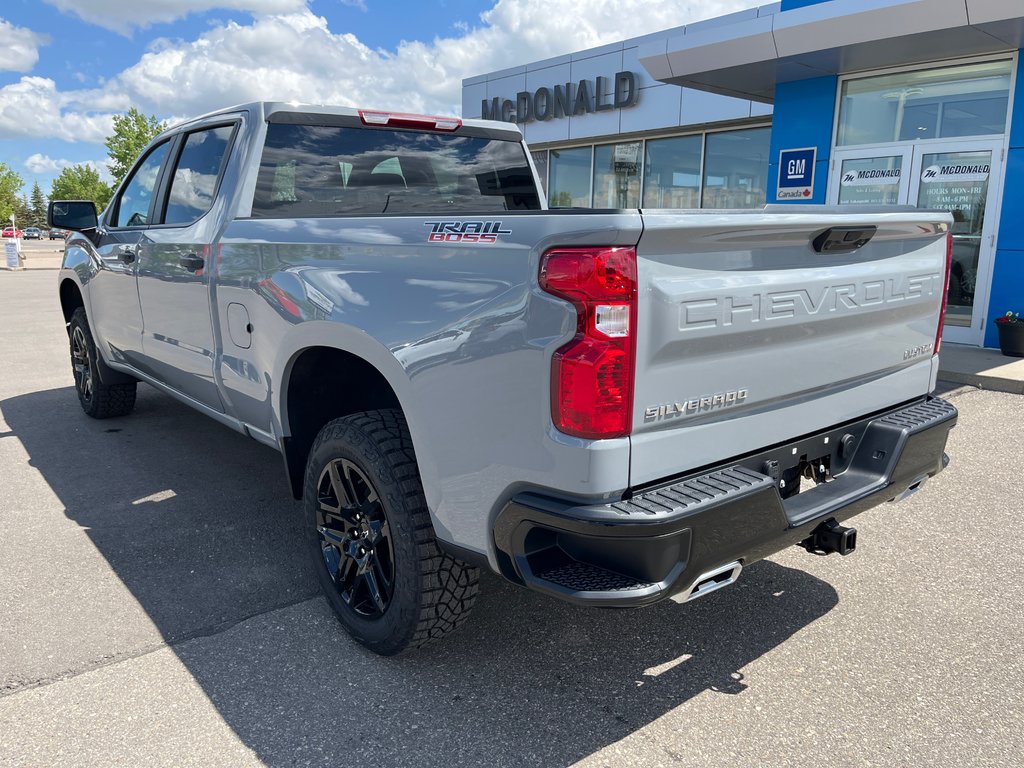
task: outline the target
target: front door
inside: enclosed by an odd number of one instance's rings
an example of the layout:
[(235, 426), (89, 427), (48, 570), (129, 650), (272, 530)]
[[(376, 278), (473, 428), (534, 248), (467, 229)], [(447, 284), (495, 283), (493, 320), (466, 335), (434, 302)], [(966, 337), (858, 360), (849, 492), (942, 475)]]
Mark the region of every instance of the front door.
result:
[(147, 226), (150, 222), (155, 194), (170, 144), (167, 140), (155, 146), (139, 161), (96, 231), (96, 251), (98, 258), (98, 268), (90, 287), (90, 318), (96, 338), (107, 344), (109, 357), (115, 361), (139, 366), (142, 358), (142, 342), (143, 320), (137, 287), (138, 257)]
[(944, 338), (950, 342), (979, 345), (983, 340), (995, 243), (995, 216), (985, 214), (996, 210), (1002, 169), (1002, 142), (989, 140), (960, 140), (899, 145), (888, 148), (837, 150), (834, 157), (829, 200), (834, 204), (911, 205), (921, 208), (945, 210), (953, 214), (953, 255)]

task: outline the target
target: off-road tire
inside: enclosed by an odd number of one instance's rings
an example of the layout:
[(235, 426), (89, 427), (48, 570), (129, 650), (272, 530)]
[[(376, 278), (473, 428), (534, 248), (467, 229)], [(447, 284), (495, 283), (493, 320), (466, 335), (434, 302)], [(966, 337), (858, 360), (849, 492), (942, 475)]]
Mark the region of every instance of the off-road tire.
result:
[[(323, 593), (342, 625), (356, 641), (378, 654), (390, 656), (441, 638), (465, 622), (478, 592), (479, 570), (442, 551), (437, 544), (423, 492), (409, 431), (402, 413), (391, 409), (362, 412), (328, 422), (320, 431), (309, 454), (305, 474), (303, 503), (310, 549)], [(369, 482), (376, 497), (364, 518), (381, 515), (381, 510), (388, 526), (393, 563), (392, 590), (385, 609), (370, 617), (358, 611), (354, 597), (355, 587), (345, 591), (342, 568), (330, 566), (342, 547), (329, 551), (337, 531), (329, 539), (320, 527), (323, 521), (322, 492), (332, 464), (337, 468), (342, 462)], [(331, 498), (327, 506), (341, 508), (340, 500)]]
[(104, 419), (128, 415), (135, 406), (137, 382), (103, 384), (102, 375), (109, 370), (98, 354), (84, 307), (79, 307), (73, 312), (69, 326), (70, 353), (76, 391), (83, 410), (91, 418)]

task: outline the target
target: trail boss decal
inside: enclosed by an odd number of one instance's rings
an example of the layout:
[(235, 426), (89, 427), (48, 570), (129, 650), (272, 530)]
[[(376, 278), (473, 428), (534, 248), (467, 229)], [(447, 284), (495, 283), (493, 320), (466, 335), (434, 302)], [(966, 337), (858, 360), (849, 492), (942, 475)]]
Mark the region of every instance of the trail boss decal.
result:
[(502, 228), (502, 221), (428, 221), (423, 224), (432, 228), (428, 236), (428, 242), (471, 243), (492, 244), (497, 242), (499, 235), (512, 234), (512, 230)]

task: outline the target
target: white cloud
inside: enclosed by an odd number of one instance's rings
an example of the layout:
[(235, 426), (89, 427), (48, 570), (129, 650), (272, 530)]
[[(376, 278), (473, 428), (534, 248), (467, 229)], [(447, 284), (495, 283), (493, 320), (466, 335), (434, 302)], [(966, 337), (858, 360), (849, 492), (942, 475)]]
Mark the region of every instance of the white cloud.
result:
[(648, 0), (589, 0), (585, 17), (580, 16), (575, 0), (503, 0), (481, 17), (482, 25), (458, 35), (425, 42), (402, 42), (394, 52), (370, 49), (353, 35), (332, 33), (325, 20), (308, 11), (259, 18), (249, 25), (229, 24), (211, 29), (192, 42), (158, 41), (150, 52), (116, 79), (134, 102), (141, 102), (160, 112), (199, 113), (212, 108), (250, 100), (275, 99), (450, 113), (460, 110), (462, 78), (678, 25), (746, 6), (750, 0), (707, 0), (703, 2), (652, 3)]
[(25, 28), (16, 27), (8, 21), (0, 19), (0, 71), (28, 72), (35, 66), (39, 57), (38, 48), (49, 43), (49, 36), (37, 33)]
[(341, 4), (347, 6), (355, 8), (365, 13), (369, 11), (368, 10), (365, 0), (340, 0)]
[(73, 13), (85, 21), (125, 34), (136, 28), (145, 28), (155, 23), (175, 21), (191, 13), (198, 13), (215, 9), (245, 11), (257, 15), (294, 12), (305, 7), (307, 0), (146, 0), (127, 3), (123, 0), (45, 0), (65, 13)]
[(101, 143), (110, 132), (114, 113), (128, 110), (130, 104), (124, 95), (99, 91), (79, 91), (64, 93), (57, 91), (54, 81), (46, 78), (27, 76), (0, 89), (0, 139), (27, 137), (60, 139), (71, 142)]
[(73, 161), (65, 159), (55, 159), (39, 153), (34, 153), (23, 162), (25, 167), (30, 173), (46, 176), (57, 176), (64, 169), (76, 165), (84, 165), (94, 168), (99, 174), (102, 180), (109, 182), (112, 178), (107, 167), (107, 160), (99, 160)]
[[(137, 63), (112, 78), (101, 89), (57, 93), (52, 81), (29, 77), (0, 89), (0, 138), (22, 135), (100, 142), (109, 133), (111, 114), (135, 106), (148, 114), (192, 116), (233, 104), (256, 100), (277, 100), (335, 104), (418, 112), (457, 114), (461, 107), (461, 80), (466, 77), (680, 25), (747, 7), (749, 0), (711, 0), (653, 3), (648, 0), (589, 0), (583, 16), (576, 0), (502, 0), (480, 17), (480, 25), (428, 42), (402, 42), (394, 52), (368, 48), (355, 35), (331, 32), (325, 19), (304, 9), (294, 13), (260, 16), (249, 24), (227, 23), (208, 30), (193, 41), (158, 39)], [(120, 0), (51, 0), (80, 7), (120, 7)], [(204, 5), (201, 0), (160, 0), (153, 6), (181, 8)], [(246, 0), (248, 9), (261, 4), (259, 0)]]

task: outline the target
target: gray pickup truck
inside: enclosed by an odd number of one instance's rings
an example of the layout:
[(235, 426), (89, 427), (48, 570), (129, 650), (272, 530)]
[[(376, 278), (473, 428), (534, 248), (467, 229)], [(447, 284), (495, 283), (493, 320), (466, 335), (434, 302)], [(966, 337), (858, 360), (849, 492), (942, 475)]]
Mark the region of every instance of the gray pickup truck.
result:
[(310, 549), (328, 601), (347, 630), (364, 646), (389, 655), (442, 636), (465, 620), (478, 591), (478, 567), (553, 597), (596, 606), (642, 606), (668, 597), (683, 603), (734, 583), (743, 568), (790, 545), (845, 554), (856, 547), (856, 532), (840, 523), (866, 509), (914, 492), (949, 461), (943, 452), (957, 410), (931, 394), (935, 387), (950, 260), (950, 219), (944, 212), (783, 207), (755, 211), (547, 210), (520, 132), (504, 123), (260, 102), (224, 110), (171, 128), (151, 142), (100, 217), (92, 203), (59, 200), (50, 205), (49, 225), (71, 230), (58, 283), (77, 391), (84, 412), (98, 419), (130, 413), (141, 380), (282, 453), (292, 492), (303, 501)]

